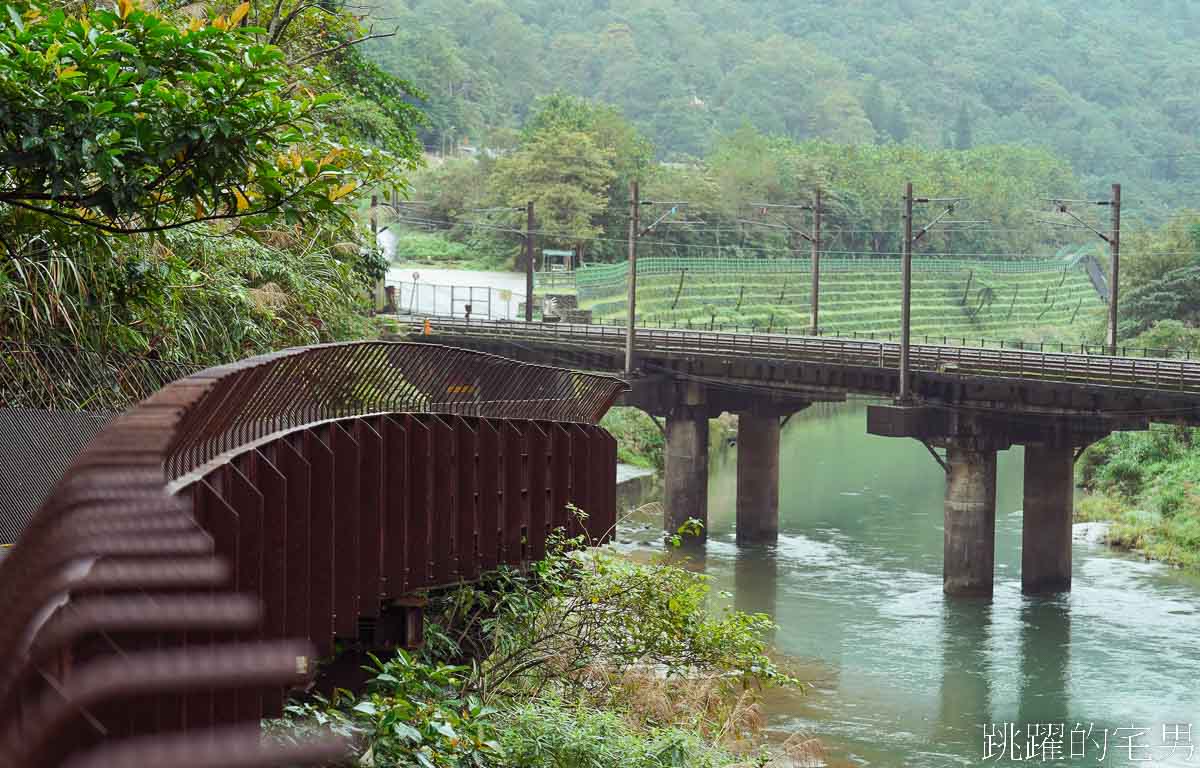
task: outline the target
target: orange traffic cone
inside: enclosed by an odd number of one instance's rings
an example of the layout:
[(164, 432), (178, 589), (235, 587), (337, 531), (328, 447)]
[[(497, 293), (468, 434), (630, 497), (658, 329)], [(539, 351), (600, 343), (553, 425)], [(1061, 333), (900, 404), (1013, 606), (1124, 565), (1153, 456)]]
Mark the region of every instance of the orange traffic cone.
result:
[(432, 335), (432, 330), (430, 321), (427, 318), (424, 322), (424, 326), (423, 331), (424, 335)]

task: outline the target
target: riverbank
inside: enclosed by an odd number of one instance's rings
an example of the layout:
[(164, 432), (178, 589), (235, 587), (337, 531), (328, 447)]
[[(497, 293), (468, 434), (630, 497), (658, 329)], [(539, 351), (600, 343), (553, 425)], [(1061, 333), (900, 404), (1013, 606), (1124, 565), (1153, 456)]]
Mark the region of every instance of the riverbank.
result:
[[(665, 437), (660, 423), (641, 410), (631, 407), (615, 407), (610, 410), (601, 421), (601, 425), (617, 440), (619, 462), (662, 472), (665, 466)], [(710, 460), (736, 443), (737, 431), (737, 416), (723, 413), (720, 417), (709, 420), (709, 448)]]
[(331, 700), (311, 699), (288, 706), (285, 720), (272, 725), (272, 732), (329, 727), (356, 740), (359, 764), (457, 768), (480, 765), (518, 765), (533, 768), (622, 765), (631, 768), (732, 768), (749, 765), (782, 767), (793, 755), (820, 758), (819, 744), (791, 740), (768, 746), (759, 709), (763, 689), (797, 689), (800, 682), (778, 668), (767, 654), (768, 637), (777, 628), (767, 616), (712, 608), (707, 577), (671, 563), (666, 553), (642, 560), (608, 550), (578, 549), (578, 543), (559, 539), (542, 559), (527, 570), (500, 570), (471, 585), (429, 594), (425, 615), (425, 644), (419, 653), (367, 658), (372, 677), (358, 698), (340, 692)]
[(1088, 493), (1076, 504), (1075, 517), (1076, 522), (1112, 522), (1105, 542), (1119, 548), (1137, 552), (1150, 559), (1193, 570), (1200, 570), (1200, 449), (1200, 431), (1191, 428), (1157, 425), (1145, 432), (1115, 434), (1088, 448), (1081, 457), (1077, 469), (1079, 483)]

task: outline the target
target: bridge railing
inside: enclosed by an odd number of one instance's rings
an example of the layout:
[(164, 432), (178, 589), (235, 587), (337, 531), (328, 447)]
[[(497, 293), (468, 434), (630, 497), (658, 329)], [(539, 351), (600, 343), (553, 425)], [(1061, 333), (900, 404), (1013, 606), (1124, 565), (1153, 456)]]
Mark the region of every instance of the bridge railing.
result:
[[(917, 343), (910, 348), (910, 366), (915, 372), (1031, 379), (1200, 393), (1200, 363), (1181, 359), (1133, 358), (1023, 349), (978, 348)], [(666, 354), (755, 355), (770, 358), (879, 369), (898, 369), (900, 350), (898, 342), (743, 332), (638, 328), (638, 348)], [(565, 324), (481, 323), (444, 319), (430, 322), (439, 334), (497, 337), (585, 346), (619, 346), (625, 344), (625, 327)]]
[[(0, 563), (0, 756), (0, 767), (194, 764), (256, 766), (329, 764), (344, 757), (346, 743), (325, 737), (290, 746), (262, 739), (259, 722), (282, 713), (284, 691), (311, 678), (318, 656), (332, 654), (336, 638), (420, 637), (420, 623), (397, 601), (407, 590), (470, 579), (484, 567), (533, 559), (555, 525), (602, 541), (615, 519), (615, 442), (594, 423), (626, 385), (617, 379), (518, 363), (484, 354), (417, 344), (365, 342), (289, 350), (203, 371), (173, 382), (114, 419), (84, 448)], [(572, 503), (592, 516), (572, 516)]]
[(283, 351), (209, 369), (192, 378), (206, 383), (205, 391), (177, 426), (165, 458), (169, 477), (177, 477), (231, 448), (298, 425), (347, 416), (380, 413), (421, 413), (595, 423), (626, 386), (620, 379), (525, 363), (470, 351), (428, 345), (373, 341), (322, 345)]
[[(895, 331), (837, 333), (821, 329), (814, 333), (810, 327), (776, 326), (772, 324), (746, 325), (710, 322), (685, 322), (646, 321), (637, 323), (639, 329), (700, 331), (816, 337), (841, 339), (899, 342), (899, 333)], [(1098, 343), (1013, 339), (1001, 339), (953, 334), (912, 334), (912, 342), (932, 345), (989, 348), (1108, 356), (1108, 345)], [(1122, 344), (1117, 349), (1117, 357), (1136, 357), (1192, 360), (1192, 351), (1186, 348), (1156, 347)], [(623, 324), (606, 324), (614, 327), (625, 328)]]

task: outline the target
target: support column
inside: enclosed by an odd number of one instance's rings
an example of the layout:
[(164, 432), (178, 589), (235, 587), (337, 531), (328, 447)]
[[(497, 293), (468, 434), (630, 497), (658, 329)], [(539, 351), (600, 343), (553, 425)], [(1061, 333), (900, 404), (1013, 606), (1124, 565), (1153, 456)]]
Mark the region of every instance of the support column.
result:
[(1072, 446), (1049, 446), (1027, 445), (1025, 449), (1024, 470), (1024, 502), (1022, 540), (1022, 591), (1026, 594), (1040, 594), (1070, 591), (1072, 574), (1072, 531), (1074, 472), (1074, 456)]
[(737, 448), (736, 540), (738, 544), (767, 543), (774, 542), (778, 537), (780, 421), (776, 415), (763, 416), (748, 411), (739, 413)]
[(943, 588), (946, 595), (973, 597), (992, 597), (993, 589), (996, 477), (996, 450), (978, 447), (970, 440), (950, 440), (947, 444), (947, 466), (944, 511), (944, 559)]
[(707, 409), (703, 406), (677, 406), (672, 414), (666, 418), (665, 474), (664, 487), (664, 530), (673, 535), (688, 518), (696, 518), (704, 524), (702, 539), (707, 537), (708, 457), (709, 427)]

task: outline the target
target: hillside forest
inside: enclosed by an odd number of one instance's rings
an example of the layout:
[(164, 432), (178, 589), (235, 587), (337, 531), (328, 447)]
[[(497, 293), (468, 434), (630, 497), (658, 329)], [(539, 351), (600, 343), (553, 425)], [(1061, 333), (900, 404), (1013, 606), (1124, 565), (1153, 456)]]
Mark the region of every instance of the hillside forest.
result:
[(1130, 205), (1149, 218), (1164, 219), (1169, 208), (1195, 203), (1192, 187), (1200, 170), (1200, 149), (1195, 132), (1200, 66), (1193, 43), (1200, 28), (1200, 4), (1190, 0), (1082, 1), (891, 0), (835, 2), (824, 0), (652, 0), (384, 0), (373, 12), (398, 30), (395, 37), (374, 42), (370, 53), (381, 66), (416, 82), (428, 97), (421, 103), (430, 120), (420, 134), (430, 148), (461, 142), (502, 149), (514, 146), (542, 96), (560, 90), (615, 106), (653, 145), (655, 159), (680, 161), (709, 154), (717, 137), (747, 125), (795, 141), (818, 139), (845, 145), (902, 144), (937, 149), (1005, 144), (1044, 148), (1070, 164), (1088, 195), (1104, 194), (1113, 180), (1138, 190)]

